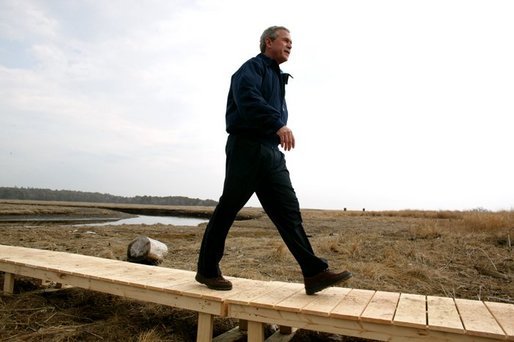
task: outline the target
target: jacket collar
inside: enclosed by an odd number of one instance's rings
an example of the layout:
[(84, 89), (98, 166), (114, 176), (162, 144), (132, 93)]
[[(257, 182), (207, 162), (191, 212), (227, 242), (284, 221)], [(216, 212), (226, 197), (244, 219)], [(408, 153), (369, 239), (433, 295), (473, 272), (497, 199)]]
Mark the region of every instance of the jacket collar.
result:
[(258, 56), (256, 57), (261, 59), (268, 65), (278, 67), (276, 68), (280, 69), (278, 63), (274, 60), (271, 58), (267, 56), (263, 53), (261, 53), (257, 55)]
[(276, 68), (280, 74), (282, 78), (282, 80), (284, 84), (288, 84), (288, 82), (289, 78), (293, 78), (292, 74), (286, 73), (285, 73), (280, 69), (279, 65), (276, 61), (262, 53), (261, 53), (257, 55), (257, 58), (259, 58), (263, 60), (266, 64), (274, 68)]

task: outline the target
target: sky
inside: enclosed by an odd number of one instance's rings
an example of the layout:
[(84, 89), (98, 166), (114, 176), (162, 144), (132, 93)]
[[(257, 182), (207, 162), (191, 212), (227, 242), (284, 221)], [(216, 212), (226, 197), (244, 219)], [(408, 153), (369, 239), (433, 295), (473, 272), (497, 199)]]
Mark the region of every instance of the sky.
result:
[[(363, 210), (514, 210), (514, 136), (511, 123), (514, 109), (514, 1), (458, 0), (269, 1), (119, 0), (102, 1), (0, 0), (0, 186), (43, 188), (98, 192), (122, 196), (180, 196), (219, 200), (223, 186), (226, 136), (224, 117), (230, 76), (248, 59), (258, 54), (261, 31), (274, 24), (289, 27), (294, 46), (289, 60), (280, 67), (294, 76), (286, 88), (290, 127), (296, 138), (296, 149), (284, 153), (301, 208)], [(247, 206), (260, 206), (254, 196)]]

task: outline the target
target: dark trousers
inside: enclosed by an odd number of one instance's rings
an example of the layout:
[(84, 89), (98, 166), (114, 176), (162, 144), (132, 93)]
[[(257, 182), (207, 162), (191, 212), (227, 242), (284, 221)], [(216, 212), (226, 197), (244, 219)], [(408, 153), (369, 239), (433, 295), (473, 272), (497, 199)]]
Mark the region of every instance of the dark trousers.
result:
[(223, 256), (227, 234), (238, 213), (255, 192), (263, 208), (277, 228), (283, 240), (292, 254), (299, 264), (304, 276), (311, 276), (320, 272), (328, 267), (326, 260), (316, 257), (304, 230), (298, 201), (290, 180), (289, 172), (286, 166), (284, 155), (276, 146), (239, 136), (229, 135), (226, 147), (226, 172), (223, 192), (218, 204), (205, 230), (201, 246), (198, 262), (198, 272), (206, 277), (216, 277), (221, 275), (219, 264)]

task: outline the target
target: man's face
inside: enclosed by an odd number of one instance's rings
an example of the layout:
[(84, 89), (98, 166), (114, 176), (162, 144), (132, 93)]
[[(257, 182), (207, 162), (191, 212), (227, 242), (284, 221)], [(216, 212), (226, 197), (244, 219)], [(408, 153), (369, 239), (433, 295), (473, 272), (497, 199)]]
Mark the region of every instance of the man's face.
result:
[(288, 31), (284, 30), (277, 30), (277, 38), (272, 41), (269, 37), (266, 41), (266, 50), (265, 55), (275, 60), (279, 64), (287, 61), (289, 57), (292, 47), (292, 42), (291, 37)]

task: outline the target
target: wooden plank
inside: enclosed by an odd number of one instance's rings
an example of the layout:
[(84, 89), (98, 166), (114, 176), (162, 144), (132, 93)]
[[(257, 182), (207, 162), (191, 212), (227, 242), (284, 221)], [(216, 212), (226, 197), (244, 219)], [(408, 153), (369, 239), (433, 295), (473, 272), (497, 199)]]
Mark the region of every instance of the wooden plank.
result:
[(361, 316), (361, 320), (365, 321), (381, 323), (391, 323), (393, 319), (400, 296), (400, 293), (392, 292), (377, 291), (371, 299), (365, 310)]
[(258, 297), (254, 298), (249, 301), (249, 304), (256, 307), (266, 307), (273, 308), (275, 304), (280, 302), (296, 293), (300, 291), (304, 291), (304, 288), (302, 284), (294, 283), (284, 283), (281, 286), (276, 288), (272, 291), (264, 294)]
[(209, 342), (212, 340), (213, 330), (213, 316), (209, 314), (203, 313), (199, 313), (198, 315), (197, 338), (197, 342)]
[(498, 338), (506, 338), (505, 334), (483, 302), (474, 300), (460, 299), (455, 299), (456, 304), (464, 326), (466, 330), (467, 334), (479, 336)]
[[(169, 272), (170, 269), (156, 267), (129, 263), (122, 261), (92, 257), (87, 257), (88, 261), (83, 260), (78, 265), (74, 259), (71, 265), (60, 263), (60, 268), (46, 267), (31, 265), (32, 267), (36, 267), (63, 274), (71, 274), (88, 279), (96, 279), (109, 281), (115, 283), (120, 283), (144, 288), (151, 287), (159, 287), (163, 289), (179, 284), (189, 282), (194, 279), (194, 272)], [(154, 277), (156, 273), (165, 274), (168, 278)], [(142, 274), (136, 275), (140, 270)]]
[(21, 265), (6, 265), (0, 263), (0, 268), (11, 268), (9, 272), (38, 279), (45, 279), (71, 285), (85, 289), (107, 293), (123, 297), (166, 305), (201, 312), (222, 316), (226, 315), (226, 307), (224, 302), (215, 301), (202, 298), (192, 297), (178, 293), (163, 293), (163, 291), (157, 290), (145, 289), (124, 284), (118, 284), (99, 279), (90, 279), (75, 275), (63, 274), (47, 270), (42, 270)]
[[(165, 268), (145, 265), (135, 264), (117, 260), (100, 258), (59, 252), (40, 250), (33, 250), (17, 247), (22, 250), (15, 249), (12, 251), (22, 255), (21, 260), (17, 260), (16, 263), (51, 270), (59, 271), (65, 274), (76, 274), (87, 278), (104, 279), (109, 279), (117, 283), (122, 283), (145, 287), (150, 286), (157, 287), (155, 286), (162, 283), (162, 288), (169, 287), (171, 284), (187, 282), (186, 277), (194, 278), (194, 272), (179, 270), (173, 270)], [(163, 276), (156, 276), (159, 274), (168, 278), (161, 281), (156, 281)]]
[(307, 295), (304, 291), (298, 291), (291, 296), (286, 298), (274, 305), (274, 309), (295, 312), (300, 312), (302, 309), (304, 307), (315, 300), (316, 296)]
[[(229, 304), (230, 317), (266, 323), (290, 326), (297, 328), (343, 335), (352, 336), (377, 340), (396, 340), (390, 336), (395, 336), (395, 334), (391, 334), (391, 327), (393, 327), (393, 332), (399, 332), (407, 336), (416, 336), (416, 333), (411, 328), (397, 327), (389, 325), (383, 330), (384, 324), (367, 323), (367, 327), (363, 328), (360, 321), (356, 320), (335, 318), (323, 316), (289, 312), (285, 311), (277, 311), (273, 309), (261, 308), (238, 304)], [(425, 341), (431, 341), (425, 337)]]
[(0, 260), (15, 260), (21, 257), (25, 254), (29, 254), (29, 255), (33, 254), (32, 249), (28, 248), (14, 246), (0, 245)]
[[(156, 270), (149, 270), (138, 268), (134, 268), (130, 265), (124, 265), (120, 272), (113, 274), (112, 279), (117, 282), (121, 282), (138, 286), (167, 289), (177, 284), (193, 281), (194, 279), (194, 272), (183, 273), (173, 272), (169, 269), (161, 268), (153, 266)], [(107, 274), (103, 272), (95, 278), (107, 278)]]
[(169, 291), (174, 289), (177, 285), (195, 281), (193, 275), (176, 277), (176, 275), (172, 274), (157, 274), (151, 277), (146, 277), (142, 274), (141, 277), (132, 276), (127, 279), (127, 283), (131, 284), (134, 286), (142, 287), (150, 289), (160, 290), (168, 292), (178, 292), (176, 291)]
[[(104, 270), (116, 270), (124, 262), (118, 261), (84, 256), (80, 258), (80, 262), (75, 261), (76, 256), (71, 254), (68, 258), (64, 256), (58, 260), (55, 260), (51, 263), (44, 253), (35, 253), (30, 256), (28, 260), (19, 259), (13, 262), (13, 264), (24, 265), (49, 270), (59, 271), (63, 273), (74, 273), (75, 269), (81, 269), (86, 271), (76, 273), (83, 273), (90, 274), (93, 272), (98, 273)], [(88, 269), (90, 273), (86, 273)]]
[(484, 302), (484, 303), (507, 335), (509, 340), (514, 340), (514, 305), (505, 303), (489, 302)]
[(79, 271), (75, 269), (71, 270), (69, 269), (64, 270), (65, 273), (74, 274), (85, 278), (106, 280), (115, 283), (132, 284), (127, 279), (125, 275), (127, 269), (125, 265), (117, 264), (101, 264), (95, 263), (96, 268), (89, 268), (86, 270)]
[(266, 339), (265, 342), (287, 342), (291, 341), (294, 337), (297, 330), (295, 329), (290, 329), (290, 330), (286, 332), (282, 332), (282, 330), (277, 331)]
[[(119, 262), (121, 261), (93, 257), (75, 254), (61, 252), (32, 249), (18, 247), (20, 250), (14, 249), (9, 253), (13, 253), (6, 259), (10, 259), (14, 262), (20, 264), (24, 264), (41, 267), (42, 268), (59, 268), (65, 265), (70, 268), (74, 266), (80, 267), (81, 264), (88, 265), (95, 262), (96, 259), (103, 261), (104, 263), (115, 262)], [(0, 253), (4, 252), (3, 248)]]
[(343, 318), (355, 320), (358, 320), (376, 291), (352, 289), (340, 302), (332, 311), (330, 314), (330, 317)]
[(41, 259), (48, 259), (50, 260), (58, 258), (58, 254), (50, 254), (46, 251), (40, 250), (23, 249), (19, 250), (12, 250), (9, 255), (2, 260), (10, 261), (22, 264), (27, 263), (35, 263), (39, 265), (44, 266), (45, 261)]
[[(121, 277), (129, 279), (133, 275), (144, 274), (149, 277), (153, 276), (157, 273), (162, 273), (161, 269), (154, 266), (140, 267), (144, 265), (137, 265), (124, 261), (105, 259), (90, 257), (92, 259), (76, 261), (72, 265), (66, 264), (66, 270), (74, 274), (94, 274), (91, 270), (102, 268), (117, 271)], [(64, 267), (61, 264), (59, 268)]]
[[(112, 277), (109, 277), (109, 273), (112, 268), (112, 266), (104, 268), (96, 274), (94, 268), (85, 268), (81, 270), (76, 269), (71, 273), (74, 275), (90, 279), (95, 279), (109, 281), (114, 283), (130, 285), (136, 287), (154, 289), (160, 290), (173, 293), (177, 293), (181, 292), (175, 289), (177, 285), (194, 282), (194, 275), (193, 271), (188, 274), (169, 272), (165, 272), (166, 269), (158, 270), (156, 269), (155, 273), (151, 273), (146, 270), (142, 269), (143, 273), (139, 275), (132, 274), (141, 269), (132, 269), (130, 264), (127, 267), (126, 265), (120, 270), (118, 265), (114, 265), (116, 272), (112, 274)], [(96, 267), (103, 268), (97, 264)]]
[(232, 282), (233, 286), (233, 290), (225, 292), (227, 295), (223, 297), (227, 301), (230, 299), (236, 301), (247, 302), (252, 298), (259, 296), (267, 291), (271, 291), (272, 288), (276, 288), (278, 284), (277, 282), (272, 282), (230, 277), (225, 277)]
[(13, 294), (14, 292), (14, 274), (10, 273), (4, 273), (4, 283), (3, 290), (4, 294)]
[(145, 288), (157, 290), (160, 290), (164, 292), (176, 293), (180, 293), (180, 291), (176, 288), (186, 283), (196, 282), (193, 278), (187, 279), (188, 278), (180, 279), (170, 279), (168, 280), (164, 278), (160, 278), (162, 279), (155, 279), (153, 282), (149, 283), (145, 283)]
[(177, 276), (173, 274), (159, 274), (150, 279), (152, 281), (138, 280), (138, 281), (145, 285), (146, 288), (160, 289), (167, 292), (172, 292), (176, 293), (179, 292), (177, 288), (180, 284), (189, 283), (196, 283), (196, 280), (194, 279), (194, 275), (184, 276)]
[(395, 315), (393, 321), (394, 324), (413, 327), (422, 328), (426, 328), (427, 323), (426, 320), (426, 299), (424, 295), (406, 294), (401, 293)]
[(431, 342), (437, 341), (442, 342), (490, 342), (497, 341), (497, 339), (453, 333), (441, 331), (431, 330), (424, 328), (416, 328), (405, 326), (368, 322), (361, 321), (364, 337), (375, 340), (401, 342), (412, 342), (416, 341)]
[[(286, 283), (282, 282), (264, 281), (250, 281), (243, 285), (249, 290), (244, 292), (234, 293), (227, 297), (226, 301), (229, 303), (249, 304), (253, 300), (259, 297), (264, 294), (272, 292), (285, 285)], [(242, 286), (242, 284), (239, 285)]]
[[(147, 273), (150, 278), (157, 274), (161, 274), (170, 269), (159, 267), (130, 263), (124, 261), (60, 252), (41, 250), (33, 250), (20, 247), (16, 247), (21, 250), (14, 249), (12, 254), (17, 258), (16, 264), (25, 264), (46, 269), (62, 270), (64, 267), (67, 273), (73, 273), (94, 276), (98, 275), (103, 277), (113, 269), (112, 277), (120, 281), (129, 283), (132, 277)], [(176, 270), (172, 270), (175, 276), (195, 275), (192, 271)]]
[(211, 289), (202, 284), (199, 283), (193, 280), (191, 282), (179, 284), (174, 285), (172, 291), (178, 291), (180, 294), (193, 297), (202, 298), (214, 301), (222, 302), (233, 293), (238, 293), (245, 290), (240, 288), (233, 289), (229, 291), (222, 291)]
[(428, 329), (451, 332), (455, 332), (463, 335), (465, 331), (455, 304), (454, 300), (450, 298), (431, 296), (427, 296), (427, 311)]
[(315, 300), (310, 303), (301, 309), (302, 314), (303, 313), (322, 316), (329, 316), (331, 311), (338, 305), (345, 296), (349, 293), (351, 289), (347, 288), (331, 287), (323, 291), (312, 296)]

